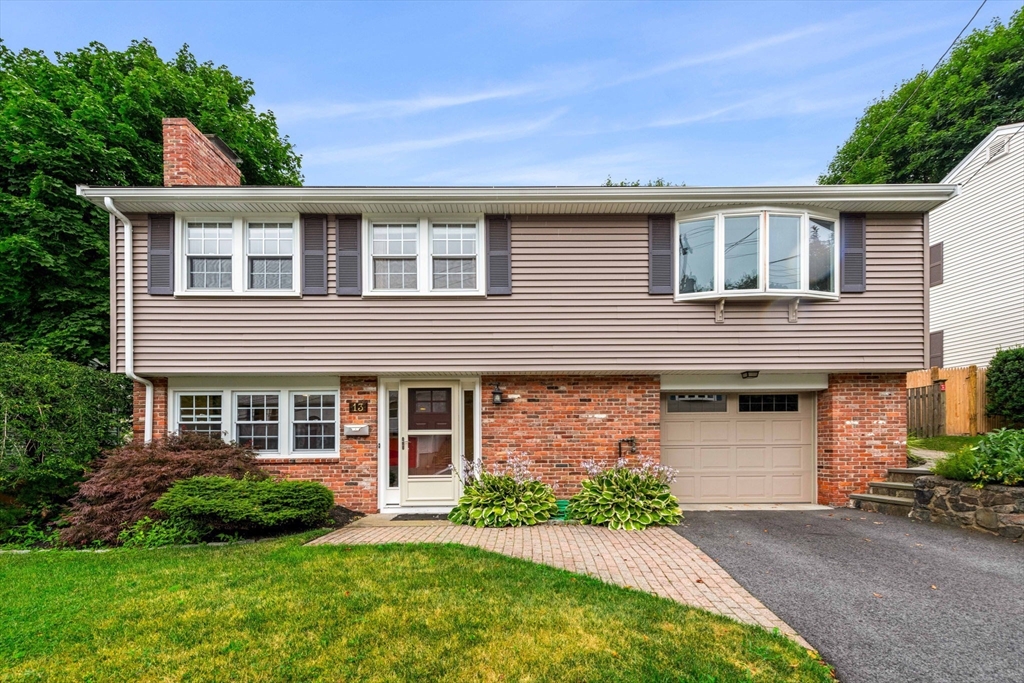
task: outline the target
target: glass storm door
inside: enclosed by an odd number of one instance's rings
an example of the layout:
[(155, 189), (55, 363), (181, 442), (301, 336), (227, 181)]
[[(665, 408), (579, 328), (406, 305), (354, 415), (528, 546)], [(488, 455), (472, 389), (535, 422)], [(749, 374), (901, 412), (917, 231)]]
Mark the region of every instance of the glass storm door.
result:
[(402, 506), (443, 506), (456, 504), (458, 493), (458, 471), (461, 454), (460, 405), (455, 401), (460, 400), (461, 388), (458, 382), (401, 382), (399, 391), (399, 478)]

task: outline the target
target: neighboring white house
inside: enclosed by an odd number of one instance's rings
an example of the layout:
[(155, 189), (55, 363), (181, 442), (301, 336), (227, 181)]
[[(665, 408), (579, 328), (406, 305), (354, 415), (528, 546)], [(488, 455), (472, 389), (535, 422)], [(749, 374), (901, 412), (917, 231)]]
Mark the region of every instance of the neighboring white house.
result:
[(997, 127), (941, 181), (960, 186), (959, 194), (930, 213), (929, 224), (930, 262), (930, 365), (939, 367), (986, 366), (997, 350), (1024, 344), (1024, 122)]

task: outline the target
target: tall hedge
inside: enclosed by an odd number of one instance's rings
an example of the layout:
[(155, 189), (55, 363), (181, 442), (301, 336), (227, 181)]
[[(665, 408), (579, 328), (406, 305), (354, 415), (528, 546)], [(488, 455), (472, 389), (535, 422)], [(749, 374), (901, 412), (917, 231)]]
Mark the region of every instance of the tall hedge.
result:
[(123, 444), (131, 429), (131, 383), (122, 375), (115, 375), (54, 358), (45, 352), (25, 351), (9, 344), (0, 344), (0, 508), (4, 508), (0, 517), (8, 520), (34, 513), (46, 516), (47, 512), (63, 505), (76, 491), (76, 486), (102, 451)]
[(987, 400), (986, 411), (989, 416), (1003, 417), (1010, 425), (1024, 426), (1024, 346), (998, 351), (991, 361), (986, 373), (986, 388)]

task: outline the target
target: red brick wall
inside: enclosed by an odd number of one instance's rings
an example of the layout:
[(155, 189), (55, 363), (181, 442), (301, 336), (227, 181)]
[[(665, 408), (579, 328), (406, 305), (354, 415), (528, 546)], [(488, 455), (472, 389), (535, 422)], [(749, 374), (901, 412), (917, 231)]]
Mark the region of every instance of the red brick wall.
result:
[[(619, 438), (636, 437), (639, 454), (660, 460), (660, 380), (658, 376), (483, 376), (482, 455), (485, 469), (506, 460), (510, 452), (528, 457), (542, 480), (553, 485), (558, 498), (569, 497), (578, 490), (580, 480), (586, 477), (581, 463), (589, 459), (611, 465), (617, 458)], [(518, 399), (498, 405), (491, 403), (491, 392), (495, 383), (500, 385), (506, 398), (518, 394)]]
[(163, 170), (165, 187), (178, 186), (240, 186), (241, 173), (235, 164), (215, 145), (200, 132), (187, 118), (164, 118), (163, 123)]
[(367, 413), (359, 415), (359, 422), (370, 424), (370, 435), (362, 437), (340, 437), (339, 458), (320, 458), (314, 459), (289, 458), (260, 460), (261, 467), (273, 475), (289, 479), (319, 481), (332, 490), (337, 504), (362, 512), (376, 512), (378, 508), (377, 429), (377, 378), (354, 378), (342, 377), (340, 383), (339, 419), (341, 423), (350, 422), (347, 404), (348, 400), (366, 400), (369, 406)]
[(867, 492), (868, 482), (885, 479), (887, 468), (906, 466), (906, 375), (902, 373), (851, 373), (829, 375), (829, 389), (819, 392), (817, 409), (818, 503), (841, 507), (849, 505), (849, 494)]
[[(153, 423), (153, 440), (158, 441), (164, 439), (168, 433), (168, 383), (167, 378), (156, 377), (158, 378), (148, 378), (154, 386)], [(140, 443), (144, 440), (145, 432), (145, 385), (139, 382), (133, 382), (133, 440)]]

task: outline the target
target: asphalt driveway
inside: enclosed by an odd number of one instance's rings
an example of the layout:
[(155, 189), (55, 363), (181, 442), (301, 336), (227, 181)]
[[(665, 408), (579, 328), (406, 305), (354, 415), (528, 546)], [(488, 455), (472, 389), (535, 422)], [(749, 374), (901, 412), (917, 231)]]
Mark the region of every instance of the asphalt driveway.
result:
[(676, 531), (706, 552), (752, 594), (794, 628), (832, 664), (842, 683), (970, 681), (974, 683), (1024, 681), (1024, 543), (963, 530), (854, 510), (840, 509), (827, 511), (689, 512)]

